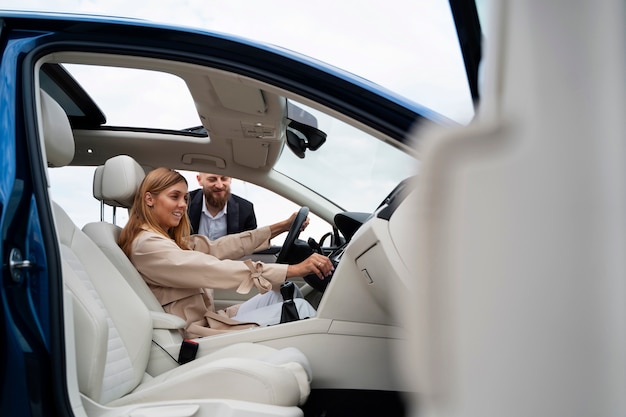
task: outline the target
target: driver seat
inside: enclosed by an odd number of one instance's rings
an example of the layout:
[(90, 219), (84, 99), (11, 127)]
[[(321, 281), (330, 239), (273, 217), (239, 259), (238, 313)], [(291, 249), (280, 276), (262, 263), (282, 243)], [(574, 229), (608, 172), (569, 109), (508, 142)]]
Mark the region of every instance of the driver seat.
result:
[[(118, 155), (107, 160), (104, 165), (98, 167), (94, 172), (93, 193), (94, 197), (100, 201), (102, 205), (106, 204), (114, 208), (121, 207), (129, 209), (133, 204), (135, 195), (145, 175), (143, 168), (131, 157), (127, 155)], [(95, 242), (117, 268), (150, 310), (162, 314), (165, 321), (167, 316), (159, 302), (142, 277), (117, 243), (122, 229), (117, 225), (105, 222), (103, 221), (90, 223), (83, 227), (83, 232)], [(296, 296), (295, 305), (301, 317), (309, 317), (315, 315), (315, 309), (304, 299), (301, 290), (296, 288)], [(281, 311), (280, 305), (272, 305), (255, 310), (256, 316), (269, 321), (280, 315)], [(176, 335), (172, 335), (173, 339), (163, 340), (169, 344), (177, 343)], [(252, 318), (237, 318), (242, 321), (259, 321)], [(166, 325), (165, 329), (173, 329), (172, 325)], [(103, 208), (101, 208), (101, 217), (103, 217)]]
[(101, 221), (86, 224), (82, 230), (104, 253), (116, 267), (148, 308), (151, 311), (164, 313), (164, 310), (146, 283), (117, 243), (122, 227), (104, 221), (103, 208), (105, 204), (115, 209), (119, 207), (128, 209), (132, 206), (135, 194), (145, 176), (145, 171), (134, 159), (127, 155), (118, 155), (107, 160), (104, 165), (97, 167), (94, 173), (93, 186), (93, 196), (101, 202)]

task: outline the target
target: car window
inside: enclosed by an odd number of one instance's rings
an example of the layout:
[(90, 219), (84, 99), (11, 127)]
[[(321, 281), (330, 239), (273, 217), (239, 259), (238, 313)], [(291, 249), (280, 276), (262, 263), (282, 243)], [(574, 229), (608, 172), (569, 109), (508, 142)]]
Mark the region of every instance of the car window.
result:
[(178, 130), (200, 126), (201, 124), (192, 96), (184, 81), (175, 75), (162, 72), (133, 68), (109, 67), (93, 65), (69, 64), (64, 64), (65, 69), (77, 80), (106, 116), (106, 125), (139, 128), (164, 129)]
[[(92, 190), (94, 167), (74, 167), (69, 166), (50, 170), (52, 200), (61, 206), (68, 214), (79, 228), (89, 223), (100, 221), (100, 202), (93, 197)], [(297, 204), (269, 190), (241, 180), (233, 179), (231, 186), (231, 192), (250, 201), (254, 204), (258, 226), (265, 226), (286, 219), (300, 208)], [(309, 237), (313, 237), (318, 242), (324, 234), (332, 231), (332, 226), (311, 212), (309, 216), (310, 223), (306, 230), (301, 233), (300, 238), (305, 240)], [(115, 223), (123, 228), (128, 220), (128, 210), (119, 207), (115, 213)], [(199, 188), (196, 177), (197, 172), (179, 171), (187, 179), (190, 191)], [(105, 221), (113, 222), (113, 208), (105, 206)], [(281, 245), (287, 234), (282, 234), (273, 239), (271, 243), (275, 245)]]
[[(233, 178), (231, 185), (231, 193), (237, 195), (246, 199), (253, 203), (258, 226), (264, 226), (281, 221), (287, 218), (295, 212), (299, 210), (300, 206), (276, 193), (254, 184)], [(309, 217), (309, 226), (301, 233), (300, 238), (305, 240), (309, 237), (313, 237), (317, 242), (325, 234), (332, 231), (332, 226), (325, 221), (314, 214), (310, 212)], [(196, 189), (200, 188), (196, 179), (196, 172), (180, 171), (188, 181), (190, 191)], [(281, 234), (272, 240), (272, 244), (280, 245), (284, 240), (287, 234)]]
[(344, 122), (332, 116), (299, 103), (295, 103), (297, 107), (302, 108), (314, 118), (318, 128), (326, 134), (326, 142), (315, 151), (307, 150), (304, 155), (306, 163), (286, 147), (274, 169), (302, 184), (336, 205), (345, 211), (373, 212), (394, 187), (402, 180), (417, 173), (418, 161), (407, 149), (400, 149)]

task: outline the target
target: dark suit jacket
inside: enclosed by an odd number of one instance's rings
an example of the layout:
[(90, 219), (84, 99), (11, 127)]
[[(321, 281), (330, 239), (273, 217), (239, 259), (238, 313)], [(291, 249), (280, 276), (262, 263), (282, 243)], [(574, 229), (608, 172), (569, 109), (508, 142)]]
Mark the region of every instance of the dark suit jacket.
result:
[[(231, 194), (227, 206), (227, 234), (237, 233), (248, 230), (252, 230), (257, 228), (257, 223), (253, 205), (251, 202), (238, 196)], [(198, 233), (200, 219), (204, 202), (204, 198), (201, 187), (190, 192), (190, 198), (188, 208), (188, 214), (192, 229), (192, 233)]]

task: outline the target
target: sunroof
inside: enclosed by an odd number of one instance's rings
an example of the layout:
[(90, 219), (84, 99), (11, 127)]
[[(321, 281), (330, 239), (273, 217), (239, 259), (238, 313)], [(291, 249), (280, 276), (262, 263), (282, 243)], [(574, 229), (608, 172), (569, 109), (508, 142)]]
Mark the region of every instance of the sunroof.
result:
[(181, 130), (201, 124), (193, 99), (186, 84), (180, 77), (167, 73), (155, 71), (117, 67), (73, 64), (64, 64), (65, 68), (82, 87), (102, 111), (106, 117), (106, 126), (137, 128)]

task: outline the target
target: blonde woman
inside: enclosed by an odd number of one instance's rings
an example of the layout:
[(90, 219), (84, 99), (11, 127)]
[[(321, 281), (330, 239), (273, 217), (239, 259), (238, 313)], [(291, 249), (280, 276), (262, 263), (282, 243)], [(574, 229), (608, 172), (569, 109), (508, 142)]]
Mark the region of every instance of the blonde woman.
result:
[[(288, 278), (316, 274), (321, 280), (332, 274), (333, 266), (327, 257), (317, 254), (313, 254), (300, 263), (291, 265), (232, 260), (269, 247), (270, 239), (290, 229), (295, 214), (287, 220), (253, 230), (226, 236), (213, 241), (202, 235), (190, 235), (190, 226), (187, 214), (188, 186), (186, 179), (176, 171), (165, 168), (157, 168), (146, 175), (134, 200), (128, 222), (122, 231), (118, 243), (147, 283), (167, 313), (178, 315), (187, 321), (183, 337), (191, 338), (207, 336), (228, 331), (279, 323), (282, 304), (282, 298), (279, 292), (280, 285)], [(255, 286), (261, 293), (241, 304), (234, 305), (216, 312), (213, 301), (213, 289), (235, 289), (240, 293), (247, 293)], [(296, 303), (300, 317), (310, 317), (316, 315), (313, 307), (303, 299), (297, 298)]]

